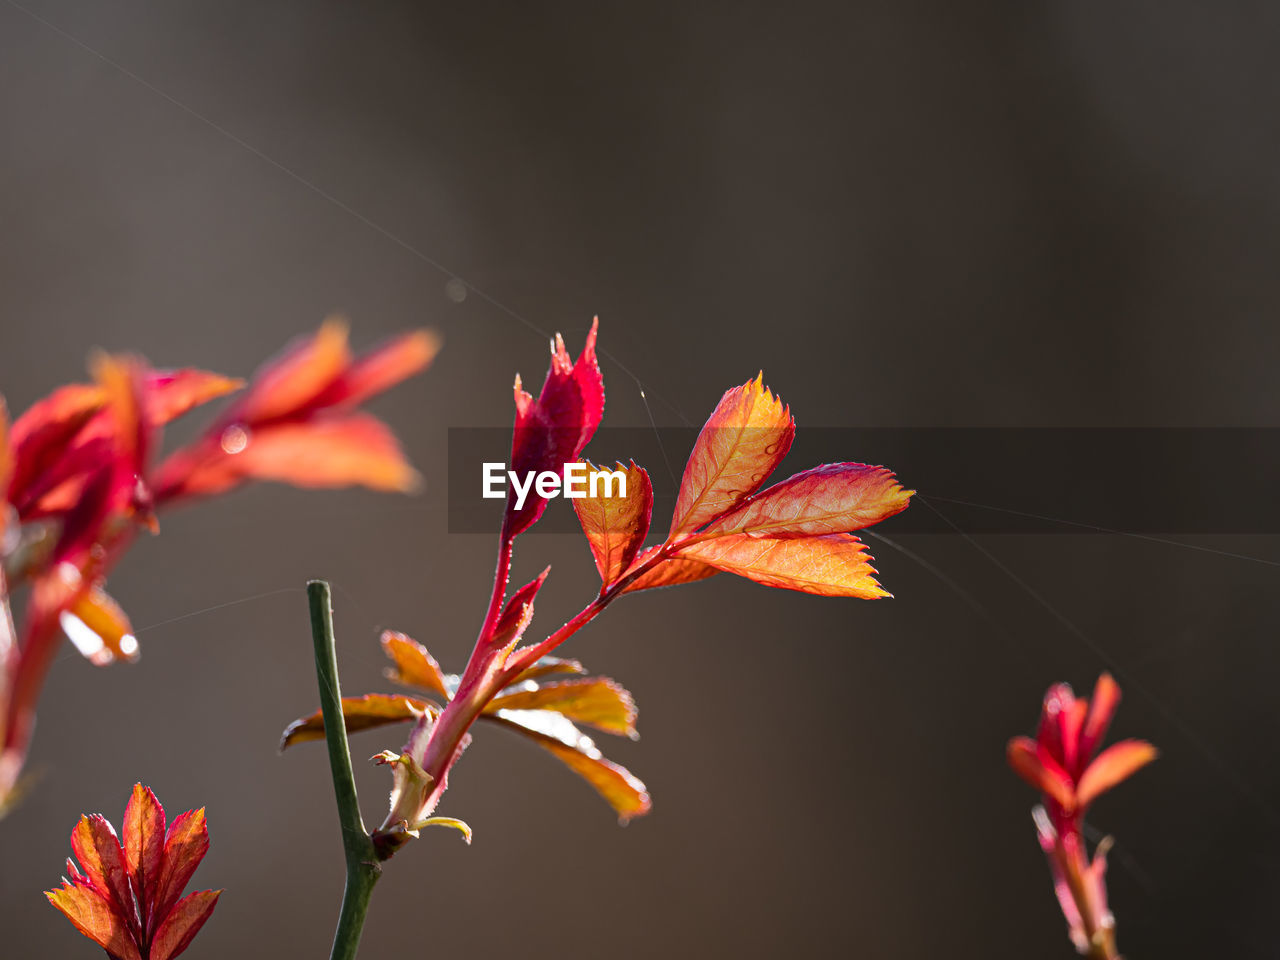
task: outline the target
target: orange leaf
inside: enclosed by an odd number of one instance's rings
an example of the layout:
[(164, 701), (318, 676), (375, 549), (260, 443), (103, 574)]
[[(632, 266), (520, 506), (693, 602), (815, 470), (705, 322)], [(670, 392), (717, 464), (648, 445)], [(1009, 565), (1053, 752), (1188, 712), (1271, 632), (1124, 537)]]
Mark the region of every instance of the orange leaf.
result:
[(250, 423), (259, 423), (299, 412), (308, 406), (338, 379), (350, 364), (346, 324), (338, 318), (327, 319), (317, 333), (292, 343), (279, 358), (269, 364), (256, 375), (247, 393), (238, 404), (237, 413), (240, 420)]
[(1110, 673), (1104, 672), (1098, 678), (1092, 695), (1089, 701), (1088, 710), (1081, 733), (1080, 757), (1086, 761), (1104, 738), (1121, 699), (1120, 688)]
[(113, 827), (102, 815), (96, 814), (81, 817), (71, 835), (72, 848), (88, 881), (115, 905), (121, 916), (129, 916), (132, 906), (132, 895), (123, 850)]
[(552, 656), (544, 656), (511, 680), (512, 685), (518, 684), (523, 681), (553, 674), (585, 674), (586, 670), (582, 663), (575, 659), (564, 659)]
[(609, 733), (637, 738), (635, 726), (637, 711), (633, 698), (627, 690), (609, 678), (575, 679), (536, 685), (531, 689), (519, 689), (500, 695), (486, 706), (485, 712), (496, 712), (500, 710), (549, 710), (560, 714), (575, 722), (588, 724)]
[(1115, 786), (1155, 759), (1159, 753), (1152, 745), (1144, 741), (1130, 739), (1117, 742), (1101, 752), (1085, 770), (1081, 776), (1076, 792), (1078, 805), (1083, 808), (1103, 793)]
[(438, 663), (425, 647), (402, 633), (388, 630), (381, 634), (381, 643), (385, 653), (395, 663), (395, 669), (387, 671), (388, 678), (399, 684), (426, 689), (438, 694), (446, 701), (451, 697), (447, 688), (444, 675)]
[(165, 917), (182, 895), (183, 890), (208, 850), (209, 842), (205, 811), (201, 808), (178, 815), (174, 820), (167, 832), (162, 866), (157, 880), (153, 916)]
[(419, 476), (406, 461), (393, 434), (382, 422), (367, 414), (356, 414), (340, 418), (277, 425), (247, 433), (245, 446), (237, 453), (228, 455), (229, 466), (241, 476), (289, 483), (301, 487), (319, 488), (361, 485), (377, 490), (408, 491), (418, 486)]
[(80, 652), (96, 666), (104, 666), (119, 660), (137, 660), (139, 649), (129, 619), (117, 602), (96, 585), (78, 596), (60, 618), (62, 628)]
[(554, 755), (573, 771), (589, 782), (613, 808), (622, 822), (650, 812), (651, 800), (644, 784), (624, 767), (605, 759), (592, 740), (584, 735), (564, 717), (542, 711), (490, 716), (486, 718), (523, 734)]
[(757, 494), (737, 509), (711, 524), (706, 533), (725, 534), (747, 533), (753, 536), (786, 537), (809, 536), (848, 532), (873, 525), (905, 509), (913, 491), (905, 491), (896, 481), (892, 472), (884, 468), (854, 463), (826, 464), (800, 473)]
[(426, 368), (440, 349), (440, 340), (433, 332), (425, 330), (418, 330), (402, 334), (375, 348), (356, 360), (342, 376), (326, 393), (321, 403), (333, 402), (352, 407), (387, 390), (391, 387)]
[(138, 783), (134, 787), (126, 808), (123, 823), (125, 860), (136, 900), (146, 914), (154, 900), (164, 856), (166, 821), (164, 809), (150, 789)]
[[(587, 496), (573, 500), (575, 510), (591, 549), (602, 580), (602, 588), (610, 585), (628, 568), (642, 545), (649, 528), (653, 499), (651, 483), (647, 472), (632, 461), (627, 468), (618, 462), (617, 470), (625, 474), (626, 496), (606, 496), (609, 491), (598, 486), (595, 497), (588, 486)], [(587, 462), (588, 474), (594, 474), (598, 468)]]
[(172, 960), (184, 951), (212, 913), (222, 891), (206, 890), (190, 894), (177, 902), (155, 932), (150, 949), (149, 960)]
[(761, 373), (756, 379), (726, 392), (700, 432), (685, 469), (667, 541), (698, 528), (731, 510), (757, 490), (789, 450), (795, 431), (794, 421), (787, 407), (764, 386)]
[[(623, 593), (647, 589), (671, 586), (705, 579), (721, 572), (713, 566), (695, 560), (676, 557), (661, 562), (623, 588)], [(662, 547), (654, 546), (642, 552), (636, 560), (636, 565), (642, 564)]]
[(45, 896), (52, 905), (66, 916), (78, 931), (107, 951), (110, 956), (124, 960), (140, 960), (140, 954), (124, 923), (108, 900), (86, 882), (65, 882), (62, 888), (46, 892)]
[(680, 557), (705, 563), (724, 571), (740, 575), (764, 585), (826, 596), (848, 596), (870, 599), (892, 596), (879, 586), (874, 577), (875, 571), (861, 541), (849, 534), (836, 534), (798, 539), (783, 539), (734, 534), (693, 544), (681, 550)]
[[(424, 713), (437, 714), (438, 708), (427, 701), (401, 695), (379, 694), (368, 694), (363, 696), (342, 698), (342, 707), (346, 730), (351, 733), (399, 722), (416, 719)], [(284, 731), (280, 744), (281, 751), (296, 743), (324, 739), (324, 720), (321, 710), (291, 723)]]
[(148, 410), (150, 418), (154, 424), (166, 424), (188, 412), (195, 407), (244, 387), (244, 381), (197, 369), (179, 369), (170, 371), (155, 371), (148, 377)]

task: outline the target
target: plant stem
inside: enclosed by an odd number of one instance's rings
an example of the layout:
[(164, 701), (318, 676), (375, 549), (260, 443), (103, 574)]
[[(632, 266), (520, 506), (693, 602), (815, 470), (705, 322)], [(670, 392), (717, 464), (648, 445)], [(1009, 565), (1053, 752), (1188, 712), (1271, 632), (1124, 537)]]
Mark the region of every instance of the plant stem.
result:
[(346, 881), (339, 919), (331, 952), (331, 960), (352, 960), (356, 957), (372, 891), (381, 873), (378, 854), (361, 818), (342, 710), (333, 625), (330, 587), (328, 582), (316, 580), (307, 584), (317, 675), (329, 757), (342, 834), (346, 865)]

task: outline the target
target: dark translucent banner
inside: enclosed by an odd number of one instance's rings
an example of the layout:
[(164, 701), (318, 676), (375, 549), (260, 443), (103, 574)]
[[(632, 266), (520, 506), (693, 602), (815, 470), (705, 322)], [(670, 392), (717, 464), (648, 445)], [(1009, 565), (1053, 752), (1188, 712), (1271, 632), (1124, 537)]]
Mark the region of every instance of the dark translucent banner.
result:
[[(918, 491), (936, 510), (921, 502), (881, 525), (886, 533), (1009, 533), (1280, 534), (1280, 428), (805, 428), (798, 432), (790, 452), (765, 485), (821, 463), (854, 461), (893, 468), (904, 486)], [(496, 533), (505, 501), (484, 498), (484, 463), (510, 464), (510, 428), (451, 428), (449, 432), (448, 527), (449, 533)], [(599, 466), (634, 460), (648, 469), (654, 488), (654, 529), (662, 528), (671, 514), (681, 474), (699, 431), (691, 428), (601, 428), (584, 455)], [(571, 502), (555, 499), (532, 532), (572, 532), (578, 529)]]

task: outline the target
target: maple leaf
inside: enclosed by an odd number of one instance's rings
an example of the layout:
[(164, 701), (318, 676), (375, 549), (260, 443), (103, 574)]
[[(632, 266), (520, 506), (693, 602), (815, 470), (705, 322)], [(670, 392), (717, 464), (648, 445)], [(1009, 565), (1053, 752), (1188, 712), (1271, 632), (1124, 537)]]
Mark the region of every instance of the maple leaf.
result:
[(98, 814), (83, 816), (70, 836), (73, 851), (80, 864), (68, 858), (62, 886), (45, 894), (50, 903), (65, 915), (80, 932), (103, 948), (115, 960), (170, 960), (182, 953), (209, 918), (222, 891), (206, 890), (183, 896), (183, 891), (208, 849), (208, 833), (203, 809), (186, 812), (167, 825), (164, 809), (149, 788), (136, 784), (125, 810), (123, 844), (107, 819)]

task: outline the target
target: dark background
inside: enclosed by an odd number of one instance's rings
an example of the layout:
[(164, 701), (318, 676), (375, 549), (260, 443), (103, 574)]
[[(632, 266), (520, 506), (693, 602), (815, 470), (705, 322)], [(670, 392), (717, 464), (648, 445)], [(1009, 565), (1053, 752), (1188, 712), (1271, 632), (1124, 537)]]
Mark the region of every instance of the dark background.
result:
[[(428, 479), (418, 498), (260, 488), (164, 517), (162, 537), (138, 544), (109, 585), (140, 627), (141, 662), (100, 672), (68, 651), (47, 685), (31, 767), (44, 773), (36, 793), (0, 827), (0, 929), (6, 957), (87, 957), (94, 951), (39, 895), (58, 880), (76, 816), (100, 809), (117, 822), (134, 779), (151, 783), (172, 813), (207, 804), (214, 843), (196, 883), (228, 890), (190, 957), (325, 956), (342, 887), (341, 855), (324, 753), (316, 745), (276, 756), (279, 729), (316, 703), (303, 581), (334, 581), (345, 691), (386, 690), (376, 631), (399, 627), (458, 670), (484, 612), (495, 537), (446, 534), (446, 428), (509, 423), (513, 372), (540, 383), (547, 331), (563, 330), (574, 352), (598, 312), (611, 426), (699, 425), (722, 392), (762, 367), (804, 427), (1277, 426), (1279, 11), (1266, 3), (554, 4), (51, 2), (0, 3), (0, 388), (15, 410), (81, 373), (90, 347), (139, 349), (158, 365), (196, 364), (239, 375), (333, 310), (350, 315), (357, 343), (425, 323), (447, 343), (434, 369), (377, 402)], [(1280, 548), (1274, 537), (903, 536), (897, 541), (933, 567), (872, 541), (892, 602), (827, 601), (724, 578), (621, 602), (566, 649), (636, 692), (643, 740), (605, 746), (649, 783), (655, 812), (623, 830), (595, 795), (543, 753), (499, 732), (481, 730), (441, 808), (477, 828), (472, 848), (440, 830), (391, 862), (375, 897), (363, 955), (499, 956), (1012, 958), (1072, 956), (1028, 815), (1035, 796), (1004, 767), (1005, 739), (1032, 729), (1043, 687), (1062, 678), (1084, 689), (1110, 663), (1128, 692), (1115, 731), (1157, 742), (1162, 759), (1094, 807), (1091, 822), (1117, 837), (1109, 886), (1129, 957), (1274, 957), (1280, 816), (1274, 701)], [(578, 537), (529, 537), (516, 554), (517, 578), (554, 563), (534, 629), (557, 626), (597, 588), (588, 552)], [(386, 776), (360, 768), (366, 819), (381, 819)], [(356, 738), (358, 758), (401, 743), (399, 731)], [(445, 296), (454, 272), (474, 286), (462, 304)], [(928, 497), (930, 476), (903, 477)]]

